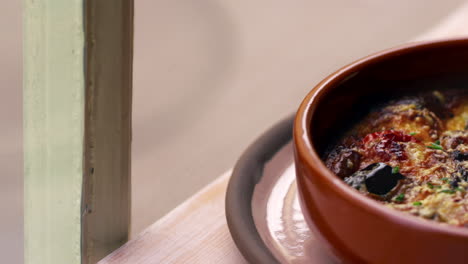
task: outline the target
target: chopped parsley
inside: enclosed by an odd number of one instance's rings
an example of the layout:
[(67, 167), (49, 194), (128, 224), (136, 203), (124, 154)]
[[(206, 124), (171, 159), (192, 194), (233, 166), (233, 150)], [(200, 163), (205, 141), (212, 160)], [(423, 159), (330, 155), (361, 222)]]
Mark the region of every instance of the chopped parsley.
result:
[(442, 186), (435, 184), (434, 184), (430, 182), (427, 183), (427, 184), (430, 189), (434, 189), (434, 188), (438, 189), (442, 188)]
[(392, 174), (394, 174), (399, 173), (400, 169), (400, 168), (401, 167), (397, 166), (393, 168), (392, 169)]
[(446, 183), (450, 180), (448, 179), (450, 178), (444, 177), (440, 179), (442, 180), (442, 181)]
[(435, 144), (440, 145), (440, 140), (437, 140), (435, 143)]
[(457, 191), (464, 192), (465, 192), (465, 189), (461, 188), (462, 187), (458, 187), (454, 189)]
[(440, 193), (454, 194), (455, 192), (455, 190), (451, 190), (448, 189), (440, 191)]
[(404, 200), (405, 196), (402, 192), (401, 194), (400, 194), (397, 196), (396, 196), (395, 200), (399, 202), (402, 202)]
[(416, 132), (412, 132), (408, 134), (411, 136), (414, 136), (418, 133)]
[[(428, 147), (427, 145), (427, 148), (439, 150), (443, 150), (443, 147), (439, 144), (435, 143), (431, 143)], [(441, 142), (437, 141), (438, 142), (440, 143)]]
[(422, 204), (422, 202), (418, 201), (412, 203), (414, 204), (412, 205), (417, 206), (421, 206)]

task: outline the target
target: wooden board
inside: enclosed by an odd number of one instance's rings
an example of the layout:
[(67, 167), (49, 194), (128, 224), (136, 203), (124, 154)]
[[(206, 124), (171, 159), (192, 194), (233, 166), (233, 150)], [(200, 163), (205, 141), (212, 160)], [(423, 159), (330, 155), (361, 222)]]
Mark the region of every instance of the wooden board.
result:
[(229, 171), (175, 209), (170, 213), (152, 225), (128, 243), (98, 263), (103, 264), (138, 264), (161, 263), (226, 263), (239, 264), (246, 263), (234, 244), (229, 234), (224, 211), (224, 201), (227, 184), (231, 172)]
[(85, 16), (86, 26), (86, 95), (84, 169), (84, 183), (82, 197), (82, 263), (95, 263), (120, 246), (128, 240), (130, 221), (130, 163), (132, 80), (133, 22), (133, 0), (87, 0)]
[(25, 263), (94, 263), (127, 241), (130, 216), (130, 162), (133, 7), (133, 0), (76, 0), (72, 1), (52, 0), (24, 0), (25, 37), (24, 59), (24, 153)]
[(80, 231), (82, 179), (83, 173), (84, 99), (85, 78), (83, 74), (84, 64), (84, 34), (82, 25), (83, 13), (81, 1), (68, 2), (57, 0), (25, 1), (24, 82), (24, 187), (25, 263), (80, 263), (80, 250), (81, 238)]

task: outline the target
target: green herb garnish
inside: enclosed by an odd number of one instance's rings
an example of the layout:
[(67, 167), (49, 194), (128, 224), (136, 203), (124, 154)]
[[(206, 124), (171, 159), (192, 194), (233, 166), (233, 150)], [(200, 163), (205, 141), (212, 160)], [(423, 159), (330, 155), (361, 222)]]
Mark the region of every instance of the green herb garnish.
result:
[(417, 206), (421, 206), (422, 204), (422, 202), (418, 201), (412, 203), (414, 204), (412, 205)]
[(418, 133), (416, 132), (412, 132), (408, 134), (411, 136), (414, 136)]
[(440, 145), (440, 140), (436, 140), (438, 141), (435, 141), (435, 144)]
[(465, 192), (466, 190), (460, 187), (455, 188), (456, 191)]
[(401, 202), (404, 200), (405, 196), (403, 193), (399, 194), (395, 199), (396, 201)]
[(428, 147), (427, 145), (427, 148), (439, 150), (443, 150), (443, 147), (440, 145), (435, 143), (431, 143)]
[(434, 189), (434, 185), (432, 183), (428, 182), (427, 184), (430, 189)]
[(446, 183), (450, 180), (448, 179), (450, 178), (444, 177), (440, 179), (442, 180), (442, 181)]
[(443, 190), (438, 193), (441, 193), (454, 194), (455, 192), (455, 190)]
[(400, 168), (401, 167), (397, 166), (393, 168), (392, 169), (392, 174), (394, 174), (399, 173), (400, 169)]

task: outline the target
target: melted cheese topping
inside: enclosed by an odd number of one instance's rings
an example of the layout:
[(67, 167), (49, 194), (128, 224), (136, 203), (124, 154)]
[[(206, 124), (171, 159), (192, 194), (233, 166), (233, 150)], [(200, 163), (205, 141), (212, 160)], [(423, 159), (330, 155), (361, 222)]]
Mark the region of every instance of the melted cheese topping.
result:
[(387, 206), (419, 217), (453, 225), (468, 227), (468, 130), (468, 97), (463, 90), (451, 96), (435, 91), (428, 95), (413, 98), (394, 101), (370, 114), (355, 126), (328, 155), (326, 161), (327, 166), (341, 177), (353, 177), (353, 173), (375, 163), (384, 163), (398, 170), (405, 178), (388, 194), (379, 196), (368, 192), (365, 186), (358, 189), (363, 194), (381, 201)]

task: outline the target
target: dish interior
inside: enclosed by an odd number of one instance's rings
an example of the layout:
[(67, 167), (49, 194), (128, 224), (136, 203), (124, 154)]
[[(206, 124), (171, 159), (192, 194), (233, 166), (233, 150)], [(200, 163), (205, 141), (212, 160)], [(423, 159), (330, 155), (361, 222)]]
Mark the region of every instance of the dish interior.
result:
[(328, 146), (341, 135), (340, 132), (346, 131), (358, 120), (362, 119), (370, 110), (375, 105), (398, 95), (425, 91), (451, 89), (468, 89), (468, 41), (463, 45), (453, 45), (449, 47), (426, 48), (412, 53), (405, 51), (392, 57), (385, 57), (362, 64), (353, 71), (349, 70), (342, 78), (336, 79), (329, 85), (333, 86), (319, 95), (320, 99), (315, 112), (328, 114), (319, 114), (312, 117), (310, 130), (315, 135), (311, 143), (321, 156)]

